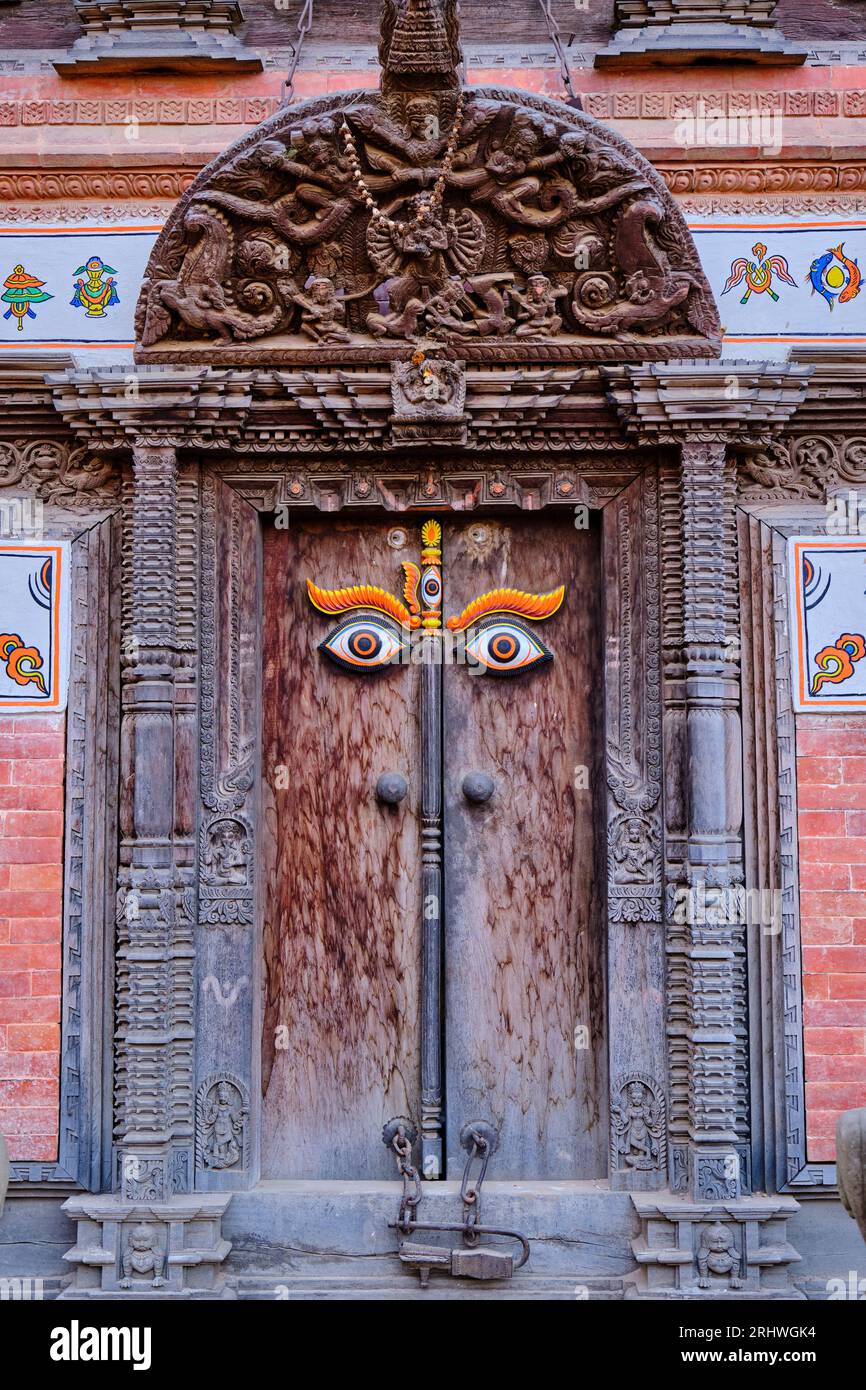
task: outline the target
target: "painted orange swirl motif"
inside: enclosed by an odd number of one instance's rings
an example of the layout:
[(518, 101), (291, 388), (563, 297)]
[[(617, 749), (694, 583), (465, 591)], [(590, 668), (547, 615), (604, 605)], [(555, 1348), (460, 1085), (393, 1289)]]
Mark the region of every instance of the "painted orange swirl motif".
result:
[(861, 660), (866, 653), (866, 642), (861, 634), (842, 633), (834, 644), (823, 648), (816, 654), (814, 660), (820, 671), (813, 677), (810, 694), (814, 695), (818, 693), (824, 684), (837, 684), (849, 678), (853, 673), (853, 663)]
[(44, 664), (42, 656), (37, 647), (24, 645), (19, 634), (0, 634), (0, 658), (5, 662), (7, 675), (17, 684), (23, 686), (33, 683), (42, 694), (47, 694), (47, 689), (41, 670)]

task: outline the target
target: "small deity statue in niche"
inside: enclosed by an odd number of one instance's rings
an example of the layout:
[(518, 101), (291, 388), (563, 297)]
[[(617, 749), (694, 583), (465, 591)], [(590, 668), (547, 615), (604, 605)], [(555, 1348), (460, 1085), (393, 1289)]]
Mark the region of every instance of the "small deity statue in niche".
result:
[(153, 1288), (163, 1287), (166, 1281), (163, 1277), (164, 1257), (154, 1228), (142, 1222), (132, 1229), (122, 1255), (122, 1276), (119, 1287), (126, 1289), (131, 1288), (135, 1281), (149, 1281)]
[(638, 817), (630, 817), (620, 828), (612, 852), (613, 861), (616, 867), (615, 874), (615, 882), (622, 884), (643, 884), (652, 882), (653, 855), (647, 843), (644, 825)]
[(660, 1142), (664, 1126), (663, 1115), (648, 1087), (637, 1081), (632, 1081), (627, 1087), (620, 1104), (613, 1107), (612, 1121), (617, 1137), (617, 1152), (622, 1158), (624, 1166), (640, 1169), (650, 1169), (658, 1166), (660, 1157)]
[(207, 1166), (216, 1169), (232, 1167), (241, 1160), (241, 1145), (239, 1140), (243, 1132), (243, 1116), (241, 1108), (241, 1099), (234, 1087), (225, 1081), (220, 1081), (206, 1100), (203, 1118), (203, 1155)]
[(207, 844), (203, 856), (205, 879), (209, 884), (240, 886), (247, 883), (249, 842), (245, 828), (238, 821), (227, 819), (218, 822), (211, 827)]
[(700, 1288), (710, 1288), (712, 1275), (726, 1279), (729, 1288), (736, 1289), (742, 1287), (742, 1281), (739, 1276), (740, 1262), (740, 1255), (730, 1228), (719, 1221), (702, 1228), (697, 1255), (697, 1262), (699, 1275), (698, 1284)]

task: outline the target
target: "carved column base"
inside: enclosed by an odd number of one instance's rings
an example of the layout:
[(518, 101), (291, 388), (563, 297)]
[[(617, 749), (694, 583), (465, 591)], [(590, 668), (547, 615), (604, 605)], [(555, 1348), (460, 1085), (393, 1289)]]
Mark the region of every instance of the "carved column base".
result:
[(597, 53), (594, 62), (599, 68), (620, 68), (671, 64), (677, 66), (705, 61), (744, 61), (764, 65), (800, 65), (806, 60), (806, 51), (790, 43), (772, 29), (762, 29), (720, 21), (712, 22), (653, 24), (616, 30), (609, 46)]
[(793, 1198), (775, 1195), (696, 1203), (666, 1194), (633, 1194), (632, 1200), (641, 1221), (641, 1234), (631, 1243), (639, 1271), (627, 1290), (626, 1298), (673, 1299), (752, 1300), (756, 1299), (798, 1300), (805, 1296), (789, 1282), (789, 1267), (802, 1258), (787, 1240), (786, 1222), (800, 1207)]
[(58, 1297), (67, 1300), (100, 1299), (217, 1299), (237, 1296), (227, 1287), (222, 1266), (232, 1246), (221, 1236), (221, 1220), (231, 1199), (231, 1194), (206, 1195), (192, 1194), (158, 1202), (132, 1202), (115, 1195), (73, 1196), (63, 1204), (63, 1209), (77, 1224), (77, 1244), (63, 1256), (73, 1268), (72, 1280)]

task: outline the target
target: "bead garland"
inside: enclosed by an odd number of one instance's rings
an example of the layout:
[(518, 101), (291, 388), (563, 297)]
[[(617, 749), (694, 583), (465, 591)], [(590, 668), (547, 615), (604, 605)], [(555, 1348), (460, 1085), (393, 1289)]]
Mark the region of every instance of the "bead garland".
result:
[(458, 94), (454, 123), (447, 144), (441, 172), (429, 197), (421, 205), (421, 210), (411, 225), (391, 218), (378, 207), (364, 178), (353, 134), (344, 118), (341, 130), (352, 175), (356, 188), (374, 220), (391, 230), (403, 233), (411, 226), (423, 224), (442, 203), (447, 180), (453, 167), (463, 114), (464, 94), (462, 90)]

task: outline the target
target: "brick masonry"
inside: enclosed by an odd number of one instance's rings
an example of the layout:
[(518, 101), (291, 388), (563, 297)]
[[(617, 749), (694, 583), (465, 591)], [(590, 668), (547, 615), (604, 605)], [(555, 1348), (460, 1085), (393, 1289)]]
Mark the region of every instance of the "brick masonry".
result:
[(803, 955), (807, 1152), (810, 1161), (832, 1161), (835, 1155), (834, 1136), (836, 1119), (842, 1110), (866, 1105), (866, 716), (799, 715), (797, 719), (797, 748), (801, 924)]
[(58, 1148), (64, 777), (65, 717), (0, 717), (0, 1129), (6, 1137), (12, 1159), (56, 1160)]

